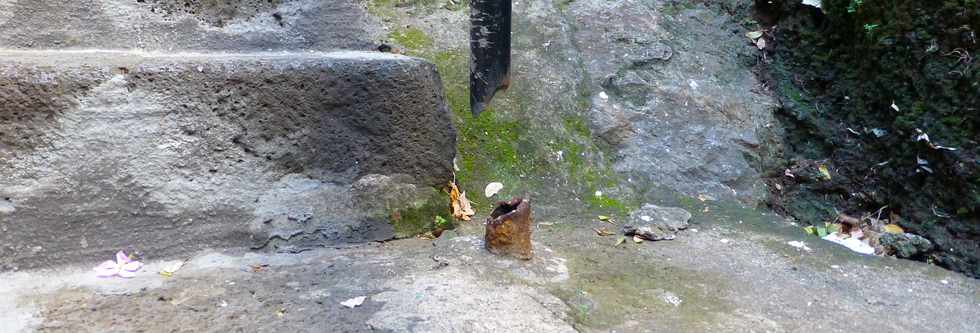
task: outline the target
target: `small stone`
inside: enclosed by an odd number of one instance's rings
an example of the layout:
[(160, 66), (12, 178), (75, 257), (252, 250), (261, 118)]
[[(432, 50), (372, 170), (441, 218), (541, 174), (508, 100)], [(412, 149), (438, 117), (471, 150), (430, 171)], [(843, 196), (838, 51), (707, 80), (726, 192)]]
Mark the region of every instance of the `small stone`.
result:
[(644, 239), (653, 241), (664, 240), (671, 240), (675, 238), (678, 231), (688, 228), (688, 222), (691, 217), (690, 213), (680, 208), (668, 207), (662, 207), (650, 204), (646, 204), (639, 209), (631, 213), (629, 217), (629, 223), (623, 227), (623, 233), (628, 236), (636, 236)]
[(929, 240), (917, 235), (909, 233), (894, 234), (888, 233), (882, 233), (879, 238), (879, 244), (885, 254), (892, 254), (898, 257), (907, 259), (912, 258), (916, 258), (924, 255), (933, 249), (933, 245)]
[(507, 255), (526, 260), (532, 259), (533, 253), (531, 239), (531, 227), (532, 221), (531, 208), (528, 201), (519, 197), (506, 201), (500, 201), (487, 219), (486, 224), (485, 240), (486, 248), (492, 253), (500, 255)]

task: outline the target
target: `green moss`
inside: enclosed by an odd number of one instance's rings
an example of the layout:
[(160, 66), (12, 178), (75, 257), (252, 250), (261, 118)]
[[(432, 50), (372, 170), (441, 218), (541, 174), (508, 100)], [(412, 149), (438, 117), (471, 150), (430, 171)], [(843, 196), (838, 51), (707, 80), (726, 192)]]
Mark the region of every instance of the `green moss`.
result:
[[(594, 197), (595, 192), (618, 186), (619, 180), (594, 142), (586, 119), (582, 115), (591, 106), (586, 81), (578, 85), (574, 108), (582, 112), (562, 115), (554, 124), (536, 122), (532, 92), (525, 89), (527, 83), (518, 81), (508, 91), (498, 94), (490, 108), (477, 117), (473, 117), (469, 109), (469, 59), (466, 50), (434, 50), (432, 40), (421, 30), (410, 28), (397, 30), (388, 36), (406, 49), (406, 54), (426, 59), (435, 64), (441, 76), (448, 105), (454, 116), (457, 133), (457, 166), (456, 179), (462, 190), (471, 193), (480, 193), (487, 182), (501, 182), (506, 185), (499, 197), (505, 197), (535, 193), (559, 196), (559, 191), (575, 193), (580, 201), (588, 204), (589, 208), (611, 213), (625, 213), (630, 205), (610, 196)], [(472, 195), (469, 198), (478, 209), (489, 209), (491, 202), (482, 196)], [(554, 183), (569, 184), (559, 189), (554, 187)]]
[(399, 10), (412, 11), (421, 11), (428, 13), (438, 9), (444, 9), (457, 11), (469, 8), (469, 0), (461, 0), (454, 3), (442, 0), (370, 0), (367, 5), (367, 8), (370, 13), (383, 19), (392, 19), (400, 15)]
[[(451, 229), (455, 226), (451, 221), (447, 221), (445, 217), (451, 216), (451, 213), (448, 201), (448, 195), (442, 191), (433, 188), (429, 194), (403, 207), (390, 210), (388, 214), (389, 221), (393, 226), (396, 238), (404, 238), (413, 237), (434, 230), (439, 229), (446, 230)], [(443, 223), (437, 223), (439, 218), (442, 218)]]
[(591, 138), (591, 132), (586, 121), (584, 117), (578, 116), (564, 116), (562, 119), (564, 125), (566, 129), (570, 131), (574, 134), (580, 137), (585, 138)]
[(409, 28), (405, 29), (401, 29), (391, 32), (388, 36), (388, 38), (402, 46), (412, 51), (421, 50), (431, 47), (433, 42), (431, 38), (418, 28)]

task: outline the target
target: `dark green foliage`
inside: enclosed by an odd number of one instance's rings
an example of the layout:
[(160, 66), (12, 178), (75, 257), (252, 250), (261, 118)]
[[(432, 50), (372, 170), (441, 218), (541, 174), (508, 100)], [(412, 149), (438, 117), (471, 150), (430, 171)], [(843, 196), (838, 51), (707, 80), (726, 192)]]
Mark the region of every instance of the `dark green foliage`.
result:
[[(823, 12), (794, 0), (772, 2), (759, 0), (756, 4), (762, 16), (777, 26), (771, 72), (775, 89), (784, 103), (790, 128), (805, 128), (807, 133), (791, 133), (787, 144), (798, 158), (815, 159), (827, 158), (843, 177), (825, 190), (839, 201), (834, 205), (846, 211), (873, 211), (884, 204), (903, 218), (903, 227), (934, 240), (943, 250), (956, 249), (933, 257), (939, 264), (980, 276), (980, 161), (977, 143), (980, 138), (980, 66), (975, 58), (980, 50), (980, 11), (975, 0), (922, 1), (918, 0), (823, 0)], [(955, 151), (937, 149), (926, 142), (914, 140), (920, 132), (927, 133), (933, 145), (956, 147)], [(874, 129), (886, 130), (888, 134), (882, 137), (872, 134)], [(820, 142), (816, 157), (812, 145), (805, 142)], [(920, 166), (920, 159), (929, 162), (925, 169)], [(893, 103), (901, 109), (897, 112), (890, 107)]]

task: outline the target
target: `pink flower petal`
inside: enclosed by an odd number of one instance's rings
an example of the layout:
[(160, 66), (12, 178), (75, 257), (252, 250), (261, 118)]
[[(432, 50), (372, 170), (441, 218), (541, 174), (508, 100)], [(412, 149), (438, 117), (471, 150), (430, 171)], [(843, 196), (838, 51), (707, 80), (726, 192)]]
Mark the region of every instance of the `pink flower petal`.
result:
[(120, 272), (120, 266), (115, 263), (116, 262), (111, 261), (107, 261), (94, 268), (98, 277), (110, 277), (116, 275)]
[(125, 278), (131, 278), (136, 276), (135, 272), (123, 270), (121, 270), (118, 272), (118, 276)]
[(120, 251), (116, 253), (116, 262), (121, 265), (127, 263), (131, 261), (127, 255), (122, 251)]
[(141, 269), (143, 265), (142, 264), (141, 262), (137, 261), (132, 261), (130, 262), (125, 264), (121, 266), (122, 270), (125, 271), (131, 272), (135, 272)]
[(116, 262), (109, 260), (103, 262), (94, 269), (98, 270), (101, 269), (106, 269), (117, 268), (118, 266)]

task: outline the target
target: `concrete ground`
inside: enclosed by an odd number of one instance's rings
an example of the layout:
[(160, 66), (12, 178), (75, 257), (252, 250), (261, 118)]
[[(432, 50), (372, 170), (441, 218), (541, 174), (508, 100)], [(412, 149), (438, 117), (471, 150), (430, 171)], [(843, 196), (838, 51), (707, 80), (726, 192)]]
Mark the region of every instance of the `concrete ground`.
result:
[[(410, 239), (349, 245), (298, 244), (286, 253), (256, 252), (234, 247), (192, 252), (186, 265), (169, 278), (157, 273), (180, 258), (168, 242), (180, 240), (199, 248), (221, 244), (187, 241), (191, 236), (210, 236), (225, 229), (174, 232), (169, 238), (137, 244), (147, 265), (132, 279), (98, 279), (92, 269), (101, 259), (66, 245), (67, 256), (41, 258), (27, 251), (21, 258), (42, 269), (0, 273), (0, 332), (356, 332), (360, 331), (479, 332), (801, 332), (980, 332), (980, 282), (924, 263), (860, 255), (810, 236), (780, 218), (731, 202), (756, 202), (763, 195), (761, 179), (749, 162), (767, 159), (774, 100), (749, 70), (761, 55), (744, 37), (740, 25), (714, 10), (672, 1), (515, 1), (514, 87), (494, 100), (499, 107), (481, 121), (455, 119), (459, 134), (457, 182), (474, 195), (489, 181), (504, 181), (506, 194), (531, 194), (535, 211), (536, 259), (524, 262), (493, 256), (481, 248), (481, 222), (468, 222), (434, 240)], [(86, 0), (58, 6), (55, 2), (0, 0), (0, 45), (15, 49), (108, 47), (121, 48), (247, 51), (274, 49), (372, 49), (382, 39), (404, 49), (405, 53), (429, 59), (438, 67), (454, 116), (465, 115), (466, 44), (466, 11), (424, 1), (301, 1), (261, 3), (228, 19), (208, 13), (215, 7), (176, 14), (169, 1)], [(598, 206), (603, 214), (638, 203), (682, 207), (694, 214), (691, 227), (670, 241), (616, 244), (618, 236), (597, 236), (593, 228), (620, 229), (596, 220), (597, 213), (582, 206)], [(306, 210), (287, 211), (303, 205), (324, 211), (323, 200), (296, 200), (282, 195), (266, 209), (284, 221), (306, 216)], [(38, 203), (37, 216), (56, 221), (59, 210)], [(34, 27), (30, 22), (67, 22), (73, 29)], [(478, 197), (475, 221), (485, 218), (487, 202)], [(683, 193), (687, 200), (668, 200), (660, 187)], [(250, 221), (216, 213), (198, 220)], [(254, 197), (231, 191), (227, 198), (253, 203)], [(46, 238), (79, 235), (53, 227)], [(340, 303), (364, 296), (362, 305), (349, 309)], [(349, 225), (345, 213), (323, 225)], [(810, 252), (788, 245), (788, 241), (805, 241)], [(6, 219), (21, 228), (31, 227), (30, 221)], [(623, 202), (595, 200), (599, 192)], [(306, 181), (270, 194), (288, 193)], [(58, 243), (41, 241), (42, 251)], [(113, 241), (132, 242), (133, 238), (119, 236)], [(107, 194), (133, 192), (127, 187)], [(342, 21), (345, 29), (328, 27)]]
[[(709, 202), (693, 217), (692, 226), (673, 241), (616, 244), (617, 236), (598, 237), (591, 228), (607, 225), (583, 216), (539, 216), (534, 236), (536, 257), (528, 263), (494, 256), (482, 249), (482, 224), (471, 221), (435, 240), (411, 239), (335, 248), (321, 248), (294, 254), (258, 253), (232, 250), (198, 252), (171, 278), (156, 273), (173, 262), (147, 259), (148, 265), (133, 279), (99, 279), (88, 265), (45, 271), (6, 273), (0, 279), (9, 282), (0, 286), (0, 331), (77, 332), (272, 332), (438, 331), (481, 332), (513, 331), (532, 332), (793, 332), (804, 331), (837, 332), (977, 332), (980, 309), (980, 282), (924, 263), (855, 254), (833, 244), (804, 236), (799, 229), (764, 213)], [(367, 297), (361, 305), (350, 309), (340, 303), (359, 296)], [(803, 239), (811, 251), (799, 250), (786, 242)]]

